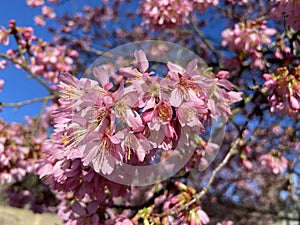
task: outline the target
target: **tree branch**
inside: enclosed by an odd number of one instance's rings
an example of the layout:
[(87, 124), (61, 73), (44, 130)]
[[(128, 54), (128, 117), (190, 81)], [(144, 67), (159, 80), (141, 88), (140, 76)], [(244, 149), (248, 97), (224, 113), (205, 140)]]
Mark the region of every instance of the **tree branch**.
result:
[(219, 62), (219, 57), (217, 53), (216, 54), (216, 50), (207, 39), (199, 29), (193, 21), (191, 21), (191, 23), (192, 27), (197, 34), (201, 39), (206, 46), (210, 49), (215, 58), (216, 58), (217, 62)]
[(159, 214), (155, 214), (152, 216), (157, 217), (164, 217), (166, 216), (178, 214), (180, 212), (188, 208), (195, 203), (196, 203), (208, 192), (209, 188), (214, 180), (217, 174), (228, 162), (231, 157), (237, 153), (237, 148), (241, 139), (242, 138), (238, 138), (233, 145), (229, 151), (226, 156), (223, 160), (213, 171), (211, 176), (206, 185), (202, 190), (202, 191), (198, 193), (194, 196), (192, 200), (176, 209), (169, 211), (164, 212)]
[(3, 107), (16, 107), (17, 109), (21, 107), (22, 106), (37, 102), (41, 102), (41, 101), (45, 102), (49, 100), (51, 100), (57, 98), (57, 95), (56, 94), (52, 95), (43, 97), (36, 98), (23, 101), (15, 103), (0, 103), (0, 106)]
[(0, 53), (0, 57), (1, 57), (10, 61), (14, 64), (18, 65), (19, 66), (28, 73), (30, 74), (30, 76), (37, 80), (40, 84), (46, 88), (51, 94), (54, 94), (54, 90), (43, 80), (38, 76), (31, 71), (30, 70), (25, 64), (18, 61), (14, 58), (9, 56), (6, 54)]

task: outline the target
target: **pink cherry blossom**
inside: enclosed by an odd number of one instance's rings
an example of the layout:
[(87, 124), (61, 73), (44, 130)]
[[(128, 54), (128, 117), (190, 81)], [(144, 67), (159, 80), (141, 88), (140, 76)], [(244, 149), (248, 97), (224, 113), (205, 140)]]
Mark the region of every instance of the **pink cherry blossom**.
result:
[[(1, 135), (0, 142), (0, 184), (2, 185), (6, 183), (13, 183), (21, 180), (26, 174), (34, 172), (35, 168), (35, 159), (34, 159), (41, 149), (42, 142), (46, 139), (45, 134), (41, 134), (40, 135), (38, 131), (35, 138), (34, 136), (31, 140), (29, 138), (31, 134), (30, 130), (34, 127), (34, 122), (27, 117), (28, 122), (29, 123), (25, 125), (16, 123), (11, 123), (11, 124), (0, 121), (0, 131)], [(30, 145), (27, 144), (30, 140)], [(42, 131), (44, 128), (42, 125)]]
[(47, 6), (43, 6), (42, 9), (42, 14), (47, 18), (51, 19), (55, 18), (56, 14), (53, 12), (52, 8), (51, 8)]
[(37, 15), (39, 16), (35, 16), (34, 19), (35, 24), (43, 27), (44, 25), (45, 27), (46, 23), (43, 16), (41, 15)]
[(261, 164), (270, 168), (274, 174), (281, 174), (286, 170), (288, 165), (288, 161), (285, 157), (281, 156), (282, 157), (271, 155), (273, 154), (265, 154), (260, 157), (259, 160), (261, 163)]
[(170, 28), (179, 27), (189, 23), (188, 16), (193, 10), (193, 2), (186, 0), (181, 1), (169, 0), (160, 1), (158, 0), (146, 0), (141, 3), (142, 11), (142, 15), (144, 20), (144, 24), (154, 29), (161, 28)]
[(226, 0), (226, 3), (233, 4), (244, 5), (248, 3), (248, 0)]
[(203, 224), (207, 224), (211, 221), (210, 220), (207, 214), (199, 207), (198, 206), (197, 212), (198, 216), (202, 223)]
[(45, 4), (44, 0), (26, 0), (27, 5), (30, 7), (34, 8), (38, 6), (41, 6)]
[(200, 13), (204, 11), (206, 11), (209, 6), (215, 6), (219, 4), (219, 0), (192, 0), (194, 3), (194, 7), (197, 8), (197, 9)]
[(7, 65), (7, 61), (3, 60), (0, 60), (0, 70), (5, 68)]
[[(231, 112), (228, 104), (241, 100), (241, 93), (233, 91), (233, 86), (227, 79), (230, 75), (224, 71), (220, 71), (215, 75), (209, 72), (204, 76), (197, 66), (197, 59), (189, 63), (185, 69), (180, 66), (170, 62), (167, 64), (168, 72), (159, 76), (151, 70), (145, 53), (140, 50), (134, 52), (136, 63), (134, 67), (119, 68), (123, 79), (116, 87), (112, 81), (113, 76), (105, 66), (97, 66), (92, 71), (95, 79), (83, 78), (79, 79), (67, 73), (61, 73), (57, 87), (60, 94), (59, 107), (53, 106), (53, 110), (50, 120), (55, 129), (50, 141), (43, 146), (43, 154), (48, 156), (38, 161), (38, 173), (53, 190), (60, 191), (72, 191), (75, 197), (79, 199), (79, 203), (69, 205), (69, 211), (64, 208), (69, 216), (68, 223), (80, 222), (86, 218), (92, 221), (98, 219), (88, 211), (90, 201), (85, 201), (86, 195), (100, 204), (105, 202), (105, 188), (113, 185), (100, 174), (107, 175), (112, 174), (117, 166), (121, 168), (124, 163), (144, 164), (148, 162), (149, 158), (159, 150), (169, 151), (179, 147), (187, 145), (194, 136), (204, 133), (206, 124), (210, 124), (210, 119), (218, 116), (227, 117)], [(200, 208), (194, 208), (193, 217), (187, 217), (183, 214), (178, 215), (179, 221), (208, 223), (209, 219), (204, 211)], [(112, 191), (116, 191), (112, 196), (117, 196), (123, 193), (124, 189), (113, 186)], [(170, 200), (170, 204), (177, 204), (183, 196), (176, 196)], [(178, 98), (174, 93), (174, 89), (178, 90), (180, 96), (179, 104), (171, 98)], [(48, 57), (44, 62), (57, 62), (56, 58)]]
[(222, 44), (224, 46), (228, 46), (229, 49), (237, 53), (239, 59), (245, 60), (249, 57), (252, 59), (250, 67), (253, 69), (257, 68), (262, 69), (265, 67), (265, 63), (262, 57), (261, 51), (265, 45), (268, 46), (272, 43), (271, 37), (276, 34), (276, 30), (272, 28), (269, 28), (266, 26), (267, 22), (265, 21), (256, 20), (252, 21), (241, 22), (235, 25), (233, 29), (227, 29), (222, 32), (223, 39)]

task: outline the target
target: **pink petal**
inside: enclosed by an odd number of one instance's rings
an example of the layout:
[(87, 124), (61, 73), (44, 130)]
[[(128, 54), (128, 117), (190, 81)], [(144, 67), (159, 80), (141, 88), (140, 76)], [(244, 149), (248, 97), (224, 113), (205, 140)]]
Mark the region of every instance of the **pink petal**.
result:
[(206, 224), (210, 222), (210, 220), (207, 214), (201, 209), (197, 211), (199, 217), (203, 224)]
[(232, 90), (233, 88), (233, 86), (231, 82), (227, 80), (223, 79), (222, 79), (218, 81), (218, 84), (223, 87), (224, 87), (228, 90)]
[(105, 157), (104, 158), (101, 170), (103, 174), (111, 174), (114, 168), (116, 162), (114, 158), (109, 155), (108, 155)]
[(139, 51), (135, 51), (134, 54), (135, 57), (137, 61), (138, 67), (141, 72), (146, 72), (149, 66), (149, 63), (146, 56), (144, 51), (140, 50)]
[(135, 131), (139, 131), (144, 128), (143, 122), (140, 116), (136, 111), (129, 109), (127, 109), (126, 112), (126, 119), (127, 125), (133, 129)]
[(126, 219), (122, 221), (119, 225), (133, 225), (133, 223), (128, 219)]
[(241, 92), (240, 92), (231, 91), (227, 92), (230, 98), (230, 102), (232, 103), (240, 101), (243, 99), (242, 96), (243, 93)]
[(178, 73), (183, 74), (184, 70), (182, 67), (176, 64), (169, 62), (168, 61), (167, 66), (170, 71), (175, 73), (178, 74)]
[(123, 67), (119, 69), (120, 75), (125, 76), (123, 77), (129, 78), (140, 77), (141, 75), (141, 74), (136, 68), (128, 67)]
[(290, 102), (291, 108), (295, 110), (299, 110), (300, 109), (300, 105), (298, 100), (293, 96), (290, 96)]
[(101, 67), (96, 67), (93, 69), (93, 73), (98, 80), (102, 86), (103, 87), (104, 87), (109, 83), (109, 79), (110, 77), (108, 73), (104, 68), (105, 67), (99, 66)]
[(186, 73), (190, 75), (196, 74), (197, 73), (198, 65), (197, 67), (198, 61), (199, 60), (195, 59), (191, 61), (191, 63), (190, 61), (186, 67)]
[(171, 105), (175, 107), (179, 107), (181, 104), (184, 98), (184, 94), (180, 88), (176, 88), (171, 92), (170, 103)]

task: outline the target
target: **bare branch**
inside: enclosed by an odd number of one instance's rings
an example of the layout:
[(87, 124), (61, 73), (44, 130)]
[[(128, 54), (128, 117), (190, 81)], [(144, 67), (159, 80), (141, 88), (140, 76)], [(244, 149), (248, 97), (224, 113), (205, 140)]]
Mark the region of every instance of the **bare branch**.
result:
[(41, 102), (43, 101), (44, 102), (57, 98), (57, 95), (55, 94), (53, 95), (42, 97), (36, 98), (23, 101), (15, 103), (0, 103), (0, 106), (3, 107), (16, 107), (17, 109), (21, 107), (22, 106), (27, 105), (32, 103)]

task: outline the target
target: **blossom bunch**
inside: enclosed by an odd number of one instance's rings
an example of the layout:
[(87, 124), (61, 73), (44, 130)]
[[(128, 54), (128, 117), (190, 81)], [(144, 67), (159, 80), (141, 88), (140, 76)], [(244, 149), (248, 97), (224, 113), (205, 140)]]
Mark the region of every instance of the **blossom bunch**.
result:
[(167, 64), (168, 70), (166, 77), (162, 78), (153, 75), (154, 71), (148, 72), (149, 64), (144, 51), (134, 51), (138, 68), (126, 67), (120, 69), (120, 73), (125, 79), (116, 90), (112, 91), (113, 85), (110, 80), (111, 76), (102, 66), (94, 68), (93, 72), (98, 81), (85, 78), (78, 80), (67, 73), (61, 76), (61, 81), (58, 86), (61, 92), (60, 103), (66, 106), (63, 111), (58, 111), (59, 122), (55, 133), (61, 136), (59, 141), (62, 145), (62, 149), (76, 155), (81, 158), (84, 166), (91, 166), (97, 173), (109, 174), (113, 171), (114, 165), (133, 160), (143, 162), (151, 150), (171, 150), (182, 144), (187, 144), (191, 137), (191, 133), (201, 134), (205, 130), (204, 125), (211, 117), (215, 118), (222, 117), (225, 121), (230, 113), (229, 104), (241, 99), (240, 93), (234, 92), (232, 84), (226, 80), (228, 73), (224, 71), (216, 74), (215, 78), (201, 75), (197, 69), (197, 60), (192, 61), (188, 64), (186, 69), (170, 62)]
[(26, 0), (26, 2), (28, 6), (33, 8), (44, 5), (45, 4), (44, 0)]
[(206, 10), (210, 6), (214, 6), (218, 4), (220, 0), (185, 0), (181, 1), (175, 0), (167, 0), (163, 1), (155, 0), (145, 0), (147, 1), (142, 1), (141, 6), (141, 13), (144, 19), (144, 24), (154, 29), (161, 28), (170, 28), (181, 27), (184, 25), (189, 23), (189, 17), (196, 8), (200, 13)]
[(26, 125), (15, 123), (6, 123), (1, 120), (0, 125), (0, 184), (12, 184), (18, 181), (21, 181), (24, 176), (29, 173), (33, 173), (36, 167), (34, 163), (37, 159), (41, 153), (42, 142), (47, 138), (44, 134), (34, 136), (32, 132), (34, 129), (34, 121), (28, 118), (28, 125)]
[[(263, 155), (259, 158), (259, 160), (261, 164), (270, 168), (274, 174), (281, 174), (287, 169), (288, 165), (288, 160), (283, 156), (278, 156), (274, 150), (270, 153)], [(273, 151), (273, 155), (272, 153)]]
[(188, 17), (193, 10), (193, 2), (188, 0), (179, 1), (175, 0), (168, 0), (164, 1), (154, 0), (146, 0), (141, 3), (142, 15), (144, 19), (144, 24), (154, 29), (159, 28), (169, 28), (180, 27), (184, 25), (189, 23)]
[(249, 58), (251, 59), (251, 63), (250, 67), (253, 69), (257, 68), (262, 70), (265, 66), (265, 62), (264, 62), (262, 50), (264, 45), (270, 45), (272, 41), (271, 38), (276, 33), (276, 29), (266, 27), (266, 21), (257, 20), (251, 21), (249, 20), (245, 22), (240, 22), (236, 24), (233, 29), (227, 29), (222, 32), (222, 38), (223, 36), (222, 45), (224, 46), (228, 46), (229, 50), (233, 51), (237, 53), (237, 57), (241, 62)]
[(42, 42), (41, 44), (33, 45), (31, 49), (36, 58), (32, 58), (31, 64), (29, 65), (30, 69), (34, 74), (39, 75), (43, 77), (47, 80), (54, 83), (58, 83), (58, 77), (61, 72), (67, 72), (72, 70), (72, 67), (74, 60), (72, 59), (77, 58), (78, 54), (76, 50), (70, 50), (65, 46), (51, 46), (46, 44), (44, 47)]
[(265, 80), (264, 86), (268, 89), (269, 94), (268, 98), (269, 104), (271, 107), (271, 112), (284, 112), (290, 115), (294, 115), (298, 113), (300, 108), (300, 66), (290, 68), (284, 67), (278, 68), (275, 73), (269, 74), (264, 74), (263, 77)]
[[(39, 166), (38, 173), (53, 190), (73, 193), (75, 198), (82, 201), (88, 196), (90, 200), (75, 207), (69, 206), (69, 210), (73, 210), (74, 220), (84, 217), (91, 212), (89, 208), (90, 201), (104, 202), (108, 189), (111, 197), (123, 195), (126, 190), (123, 186), (110, 182), (100, 175), (111, 174), (116, 166), (125, 163), (137, 165), (145, 163), (151, 164), (152, 156), (157, 152), (165, 152), (189, 145), (195, 135), (199, 135), (205, 131), (205, 125), (210, 123), (211, 118), (221, 118), (225, 120), (230, 113), (229, 104), (241, 100), (241, 93), (233, 91), (233, 85), (227, 80), (229, 72), (221, 71), (214, 75), (208, 71), (204, 76), (197, 67), (197, 60), (191, 61), (185, 69), (178, 65), (171, 62), (167, 63), (168, 72), (163, 76), (159, 76), (150, 70), (148, 61), (144, 52), (140, 50), (134, 52), (137, 67), (124, 67), (119, 69), (119, 74), (124, 78), (117, 86), (112, 83), (113, 74), (109, 74), (104, 66), (94, 67), (93, 72), (95, 79), (85, 78), (78, 79), (67, 73), (61, 74), (58, 86), (60, 93), (59, 102), (60, 106), (53, 114), (54, 125), (55, 129), (50, 141), (44, 144), (43, 152), (45, 156), (39, 160)], [(84, 211), (82, 207), (88, 207)]]
[(197, 9), (199, 13), (201, 13), (205, 11), (211, 6), (215, 6), (219, 4), (219, 0), (195, 0), (191, 1), (194, 3), (194, 8), (196, 8)]
[(39, 180), (37, 175), (30, 173), (23, 177), (23, 179), (17, 182), (10, 185), (3, 190), (3, 194), (7, 197), (9, 205), (14, 207), (21, 208), (28, 206), (32, 211), (36, 213), (51, 212), (56, 212), (58, 204), (61, 200), (61, 196), (57, 194), (56, 195), (40, 180)]
[[(67, 47), (62, 45), (53, 46), (44, 41), (40, 40), (34, 35), (34, 31), (32, 27), (18, 27), (15, 21), (11, 20), (9, 24), (10, 29), (8, 30), (2, 27), (0, 31), (0, 42), (8, 46), (10, 39), (10, 35), (16, 40), (17, 48), (7, 50), (7, 59), (12, 60), (16, 67), (18, 68), (26, 66), (29, 71), (36, 75), (40, 75), (48, 81), (50, 82), (57, 83), (58, 81), (58, 75), (63, 72), (67, 72), (71, 71), (74, 60), (73, 59), (78, 57), (77, 51), (73, 50), (67, 49)], [(3, 61), (3, 66), (0, 65), (1, 68), (7, 65), (7, 61)]]
[(280, 20), (282, 19), (282, 15), (284, 16), (286, 24), (289, 26), (290, 26), (296, 30), (294, 31), (299, 31), (300, 29), (299, 21), (300, 19), (300, 2), (296, 0), (275, 0), (275, 5), (273, 9), (272, 8), (272, 13), (274, 17)]
[[(189, 208), (191, 209), (184, 212), (179, 212), (178, 215), (170, 216), (167, 217), (166, 220), (168, 223), (176, 225), (183, 224), (189, 224), (198, 225), (207, 224), (211, 221), (210, 220), (208, 216), (201, 208), (201, 207), (196, 204), (195, 204)], [(180, 192), (180, 193), (171, 197), (167, 200), (164, 203), (163, 208), (165, 211), (169, 211), (170, 209), (175, 208), (188, 202), (192, 199), (196, 192), (196, 191), (193, 187), (189, 186), (186, 185), (176, 180), (175, 185)]]
[[(28, 6), (32, 8), (41, 7), (41, 14), (34, 17), (34, 22), (35, 20), (36, 25), (45, 26), (46, 24), (45, 18), (46, 19), (52, 19), (56, 17), (56, 15), (52, 8), (50, 7), (45, 5), (45, 1), (43, 0), (27, 0), (26, 2)], [(58, 0), (48, 0), (49, 3), (54, 4), (56, 4), (60, 1)]]

